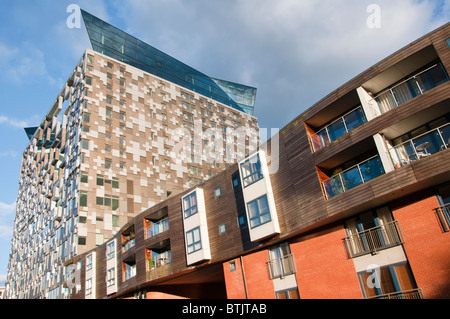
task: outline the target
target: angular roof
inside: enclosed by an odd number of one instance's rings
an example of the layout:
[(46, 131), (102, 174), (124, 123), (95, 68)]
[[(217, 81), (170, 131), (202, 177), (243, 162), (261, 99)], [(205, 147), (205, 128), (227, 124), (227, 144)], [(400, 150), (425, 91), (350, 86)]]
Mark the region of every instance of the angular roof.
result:
[(251, 87), (227, 81), (212, 78), (185, 64), (144, 42), (132, 36), (104, 21), (90, 14), (81, 9), (82, 16), (92, 45), (93, 50), (157, 76), (234, 108), (252, 115), (254, 110), (256, 95), (256, 88)]

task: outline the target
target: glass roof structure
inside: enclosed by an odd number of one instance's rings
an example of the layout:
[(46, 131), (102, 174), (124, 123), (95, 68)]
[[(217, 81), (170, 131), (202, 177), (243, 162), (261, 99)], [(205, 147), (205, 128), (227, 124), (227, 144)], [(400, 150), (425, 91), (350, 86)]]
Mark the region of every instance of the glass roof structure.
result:
[(82, 16), (92, 45), (93, 50), (157, 76), (181, 86), (251, 115), (253, 114), (256, 96), (256, 88), (218, 79), (214, 79), (183, 63), (161, 51), (115, 27), (108, 23), (90, 14), (81, 9)]

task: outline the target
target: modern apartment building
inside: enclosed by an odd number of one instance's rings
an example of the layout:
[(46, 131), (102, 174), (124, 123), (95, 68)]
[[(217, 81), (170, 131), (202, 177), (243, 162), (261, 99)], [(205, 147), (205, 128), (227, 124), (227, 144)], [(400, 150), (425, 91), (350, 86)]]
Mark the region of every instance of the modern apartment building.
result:
[(314, 298), (430, 298), (449, 298), (450, 213), (450, 24), (446, 24), (391, 55), (354, 78), (309, 108), (286, 126), (263, 147), (204, 182), (159, 202), (131, 219), (102, 245), (74, 257), (66, 262), (65, 276), (70, 298)]
[[(252, 116), (255, 99), (256, 89), (226, 81), (213, 79), (184, 64), (97, 18), (83, 11), (83, 16), (94, 50), (87, 49), (39, 126), (25, 129), (30, 141), (23, 154), (16, 214), (5, 293), (7, 298), (66, 298), (68, 291), (62, 284), (64, 280), (64, 262), (102, 245), (137, 215), (159, 203), (208, 179), (257, 149), (259, 137), (257, 119)], [(95, 275), (96, 269), (85, 269), (88, 275)]]

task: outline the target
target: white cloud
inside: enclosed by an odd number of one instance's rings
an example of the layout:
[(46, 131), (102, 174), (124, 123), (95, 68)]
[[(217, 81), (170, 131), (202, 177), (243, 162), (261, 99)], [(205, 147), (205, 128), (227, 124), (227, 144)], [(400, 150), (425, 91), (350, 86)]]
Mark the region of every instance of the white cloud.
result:
[(7, 203), (0, 202), (0, 216), (7, 216), (13, 214), (15, 214), (16, 207), (16, 203), (15, 202), (11, 204), (7, 204)]
[(375, 2), (381, 7), (381, 29), (371, 29), (367, 26), (368, 6), (373, 0), (326, 0), (316, 1), (274, 0), (216, 1), (200, 0), (189, 3), (177, 0), (165, 1), (150, 1), (128, 0), (115, 5), (129, 32), (161, 50), (209, 75), (258, 87), (256, 113), (262, 126), (280, 127), (317, 101), (375, 63), (423, 35), (450, 20), (448, 0), (439, 8), (438, 1), (394, 0), (379, 0)]
[(0, 238), (4, 237), (8, 238), (12, 236), (13, 232), (13, 227), (14, 219), (16, 211), (16, 203), (9, 204), (1, 202), (0, 203)]
[(0, 115), (0, 124), (7, 124), (13, 127), (17, 128), (21, 128), (30, 127), (38, 125), (39, 120), (40, 116), (34, 115), (29, 118), (25, 120), (21, 120), (8, 117), (9, 116)]
[(18, 156), (18, 153), (15, 151), (11, 151), (12, 150), (8, 151), (0, 151), (0, 158), (3, 157), (10, 157), (14, 158)]

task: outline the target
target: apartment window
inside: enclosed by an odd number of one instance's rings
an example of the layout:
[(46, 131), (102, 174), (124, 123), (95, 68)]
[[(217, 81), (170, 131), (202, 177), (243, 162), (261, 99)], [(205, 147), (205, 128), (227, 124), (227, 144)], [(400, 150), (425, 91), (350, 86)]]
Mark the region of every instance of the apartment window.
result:
[(90, 114), (85, 112), (83, 114), (83, 122), (89, 123), (90, 121)]
[(450, 48), (450, 38), (446, 39), (446, 42), (449, 48)]
[(103, 186), (104, 184), (104, 177), (101, 175), (97, 175), (97, 179), (96, 182), (97, 186)]
[(78, 237), (78, 245), (86, 245), (86, 237)]
[(81, 141), (81, 148), (84, 150), (89, 150), (89, 140), (84, 139), (82, 140)]
[(92, 269), (92, 259), (93, 255), (91, 254), (89, 255), (87, 255), (86, 260), (86, 271), (88, 271)]
[(92, 293), (92, 279), (88, 279), (87, 281), (86, 279), (86, 296), (93, 294)]
[(112, 104), (112, 96), (108, 95), (106, 95), (106, 103), (111, 104)]
[(106, 116), (108, 117), (112, 117), (112, 108), (110, 107), (106, 107)]
[(221, 195), (221, 188), (219, 187), (215, 189), (214, 193), (216, 198), (220, 197)]
[(267, 197), (267, 195), (264, 195), (252, 201), (247, 204), (249, 217), (250, 227), (254, 228), (271, 221), (270, 212)]
[(232, 179), (232, 183), (234, 189), (235, 188), (239, 186), (239, 179), (240, 178), (236, 177)]
[(222, 235), (226, 233), (226, 224), (224, 223), (222, 224), (220, 224), (219, 227), (219, 234)]
[(87, 77), (86, 75), (85, 80), (86, 85), (92, 85), (92, 78), (88, 76)]
[(107, 286), (109, 287), (115, 284), (115, 267), (108, 269), (107, 274)]
[[(120, 224), (119, 223), (120, 219), (119, 221), (119, 216), (117, 215), (112, 215), (112, 226), (115, 227), (119, 227)], [(113, 201), (113, 206), (114, 204), (114, 199)], [(118, 202), (117, 203), (118, 205)]]
[(105, 131), (105, 138), (107, 139), (111, 139), (112, 137), (112, 133), (107, 131), (106, 133)]
[(83, 183), (87, 183), (88, 181), (88, 174), (85, 172), (81, 172), (80, 175), (80, 182)]
[(235, 261), (231, 261), (230, 263), (229, 261), (229, 271), (232, 272), (236, 270), (236, 265)]
[(105, 152), (111, 152), (112, 150), (112, 146), (111, 145), (107, 145), (106, 143), (105, 148)]
[(120, 120), (124, 121), (126, 116), (126, 113), (124, 111), (120, 111), (119, 118)]
[(243, 182), (243, 186), (245, 187), (250, 185), (263, 178), (263, 175), (261, 171), (261, 164), (259, 156), (259, 154), (256, 154), (256, 155), (252, 157), (246, 161), (242, 164), (241, 165), (241, 171)]
[(271, 279), (278, 278), (290, 275), (296, 273), (296, 270), (293, 256), (291, 253), (289, 245), (287, 242), (269, 248), (269, 260), (268, 264), (269, 274)]
[(408, 299), (419, 299), (423, 298), (421, 290), (417, 288), (414, 278), (408, 263), (404, 262), (405, 263), (400, 263), (372, 269), (358, 273), (360, 284), (365, 298), (375, 298), (379, 297), (383, 298)]
[(80, 193), (79, 202), (79, 206), (82, 207), (86, 207), (87, 205), (87, 192), (81, 191)]
[(83, 224), (85, 224), (87, 220), (88, 219), (84, 216), (79, 216), (78, 219), (78, 223)]
[(112, 165), (112, 160), (110, 159), (105, 159), (105, 161), (104, 165), (105, 169), (110, 169)]
[(246, 225), (246, 222), (245, 215), (239, 215), (238, 218), (238, 223), (239, 227), (242, 227)]
[(107, 62), (107, 67), (109, 68), (113, 68), (113, 64), (111, 62)]
[(183, 200), (183, 209), (185, 218), (187, 218), (197, 213), (198, 211), (197, 205), (196, 192), (193, 192), (185, 197)]
[(116, 178), (112, 178), (112, 188), (117, 189), (119, 188), (119, 180)]
[(115, 241), (112, 241), (107, 244), (107, 252), (106, 250), (107, 258), (108, 260), (112, 258), (114, 258), (115, 254)]
[(82, 132), (89, 133), (90, 131), (90, 127), (86, 125), (83, 125), (82, 128)]
[(91, 64), (95, 63), (94, 62), (94, 57), (92, 55), (88, 54), (87, 55), (87, 62)]
[(186, 235), (187, 248), (188, 254), (195, 252), (202, 249), (200, 232), (200, 228), (198, 227), (187, 232)]
[(300, 299), (299, 295), (298, 290), (297, 288), (293, 288), (288, 290), (278, 291), (276, 293), (276, 298), (279, 299)]

